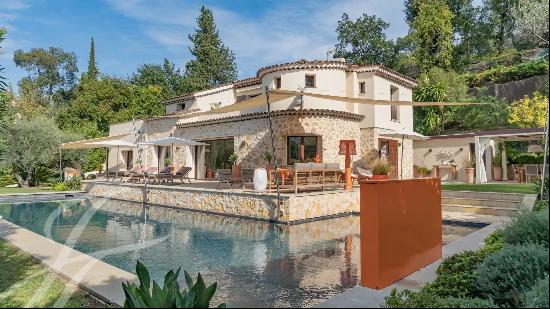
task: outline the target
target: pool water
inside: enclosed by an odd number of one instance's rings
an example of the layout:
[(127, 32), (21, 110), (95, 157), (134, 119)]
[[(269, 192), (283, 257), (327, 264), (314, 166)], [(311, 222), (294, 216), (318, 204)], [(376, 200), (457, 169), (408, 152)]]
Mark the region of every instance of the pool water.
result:
[[(161, 282), (164, 275), (168, 270), (180, 267), (195, 276), (197, 272), (201, 273), (208, 284), (218, 281), (218, 290), (213, 304), (224, 302), (233, 307), (307, 307), (315, 305), (358, 284), (359, 280), (359, 216), (350, 216), (294, 225), (282, 225), (231, 217), (158, 207), (145, 207), (141, 204), (107, 199), (87, 198), (59, 201), (10, 204), (0, 204), (0, 215), (3, 219), (64, 244), (129, 272), (135, 272), (135, 264), (138, 259), (148, 267), (153, 279)], [(459, 232), (465, 234), (470, 233), (472, 228)]]

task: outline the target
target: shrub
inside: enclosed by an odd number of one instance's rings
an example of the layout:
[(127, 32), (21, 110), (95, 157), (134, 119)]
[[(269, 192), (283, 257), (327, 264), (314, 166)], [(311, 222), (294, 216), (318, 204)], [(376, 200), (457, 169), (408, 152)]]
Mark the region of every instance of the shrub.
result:
[(80, 191), (81, 189), (81, 178), (79, 177), (72, 177), (72, 178), (64, 182), (67, 188), (67, 190), (74, 191)]
[(549, 201), (547, 200), (542, 200), (535, 202), (533, 209), (534, 211), (538, 212), (542, 212), (549, 208)]
[(10, 185), (17, 184), (17, 180), (14, 175), (11, 167), (8, 167), (4, 168), (0, 166), (0, 187), (5, 187)]
[(524, 294), (523, 299), (524, 304), (529, 308), (549, 308), (549, 278), (547, 275), (546, 278), (542, 279), (538, 282), (528, 291)]
[(508, 66), (504, 66), (500, 65), (494, 66), (487, 70), (476, 74), (467, 74), (465, 75), (470, 87), (479, 87), (491, 82), (498, 83), (505, 83), (510, 81), (519, 80), (534, 76), (548, 74), (548, 61), (544, 59), (539, 59)]
[(537, 244), (542, 245), (548, 248), (549, 242), (549, 224), (548, 211), (541, 212), (531, 211), (522, 211), (503, 231), (503, 238), (505, 243), (515, 245)]
[(441, 300), (437, 303), (436, 307), (443, 308), (499, 308), (490, 300), (483, 299), (477, 298), (451, 298), (453, 297)]
[[(138, 261), (136, 267), (136, 272), (140, 282), (139, 286), (133, 283), (128, 282), (122, 284), (123, 289), (126, 297), (124, 305), (125, 308), (209, 308), (211, 300), (216, 291), (217, 282), (207, 287), (204, 282), (199, 272), (196, 282), (195, 284), (188, 273), (184, 271), (186, 283), (189, 289), (181, 290), (177, 281), (180, 272), (179, 268), (175, 273), (172, 269), (165, 275), (164, 284), (162, 288), (154, 281), (150, 279), (149, 273), (146, 267)], [(225, 304), (220, 304), (217, 308), (225, 308)]]
[[(547, 204), (548, 203), (549, 197), (549, 178), (545, 178), (544, 183), (545, 185), (542, 191), (542, 195), (540, 197), (541, 200), (546, 200)], [(542, 182), (543, 181), (539, 180), (533, 183), (535, 183), (535, 191), (538, 193), (536, 194), (540, 194), (541, 190)]]
[(519, 307), (522, 303), (521, 295), (542, 278), (548, 274), (548, 249), (541, 246), (530, 245), (532, 246), (512, 246), (506, 247), (492, 255), (482, 262), (477, 269), (477, 278), (476, 283), (478, 291), (482, 297), (492, 299), (495, 303), (501, 307)]
[(373, 174), (376, 175), (386, 175), (388, 174), (390, 170), (390, 166), (388, 162), (386, 160), (382, 159), (378, 159), (374, 161), (371, 168)]
[(66, 184), (63, 182), (57, 182), (52, 184), (52, 190), (55, 191), (66, 191), (68, 190)]
[(415, 292), (408, 290), (399, 291), (399, 292), (395, 289), (393, 289), (390, 294), (390, 295), (385, 298), (385, 307), (390, 308), (427, 308), (434, 307), (440, 300), (434, 295), (423, 291)]

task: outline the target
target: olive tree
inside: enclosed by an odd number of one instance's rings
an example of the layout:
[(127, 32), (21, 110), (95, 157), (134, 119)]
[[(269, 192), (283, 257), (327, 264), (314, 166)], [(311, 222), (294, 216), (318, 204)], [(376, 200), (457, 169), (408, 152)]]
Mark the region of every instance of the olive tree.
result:
[(18, 119), (11, 123), (0, 125), (0, 134), (3, 140), (4, 148), (0, 158), (0, 162), (4, 165), (11, 166), (17, 180), (21, 187), (28, 187), (37, 168), (40, 166), (51, 164), (55, 162), (58, 149), (62, 136), (61, 132), (53, 120), (42, 116), (32, 118), (25, 117)]

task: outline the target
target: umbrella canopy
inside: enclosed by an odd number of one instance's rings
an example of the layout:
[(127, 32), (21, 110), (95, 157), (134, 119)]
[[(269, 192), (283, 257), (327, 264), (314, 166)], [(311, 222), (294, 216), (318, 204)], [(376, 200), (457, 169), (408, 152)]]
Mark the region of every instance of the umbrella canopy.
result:
[(426, 140), (429, 138), (428, 137), (416, 132), (412, 131), (403, 130), (400, 130), (396, 131), (391, 131), (384, 133), (379, 134), (386, 137), (397, 138), (407, 139), (414, 140)]
[(146, 142), (139, 143), (139, 145), (145, 145), (166, 146), (174, 146), (174, 145), (178, 146), (182, 145), (193, 146), (207, 145), (204, 143), (198, 142), (181, 138), (173, 137), (168, 137), (164, 138), (159, 139)]

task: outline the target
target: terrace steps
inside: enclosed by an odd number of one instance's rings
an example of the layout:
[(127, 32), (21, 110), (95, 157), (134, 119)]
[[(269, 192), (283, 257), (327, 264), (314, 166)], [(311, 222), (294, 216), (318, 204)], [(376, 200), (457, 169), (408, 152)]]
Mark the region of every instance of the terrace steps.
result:
[(458, 191), (442, 190), (442, 210), (445, 211), (482, 214), (486, 215), (503, 216), (512, 216), (524, 207), (532, 207), (531, 199), (534, 201), (534, 197), (530, 195), (511, 193), (485, 192)]

